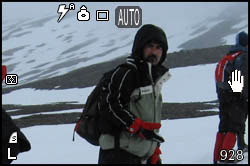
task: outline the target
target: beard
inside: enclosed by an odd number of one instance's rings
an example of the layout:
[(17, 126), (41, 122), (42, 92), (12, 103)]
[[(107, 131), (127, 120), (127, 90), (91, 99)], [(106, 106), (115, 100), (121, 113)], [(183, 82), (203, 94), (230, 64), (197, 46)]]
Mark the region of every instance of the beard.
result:
[(147, 56), (145, 60), (148, 62), (153, 63), (157, 61), (157, 56), (154, 54), (149, 55), (148, 58)]

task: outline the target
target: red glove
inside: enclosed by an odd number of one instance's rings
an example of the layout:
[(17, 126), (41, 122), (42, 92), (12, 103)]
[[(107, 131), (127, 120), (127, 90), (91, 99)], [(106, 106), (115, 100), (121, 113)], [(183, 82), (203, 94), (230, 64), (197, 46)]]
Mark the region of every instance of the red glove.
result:
[(158, 129), (162, 126), (161, 125), (160, 123), (144, 122), (138, 118), (136, 118), (136, 119), (133, 123), (128, 129), (129, 132), (134, 134), (137, 133), (140, 128), (146, 129), (147, 130), (151, 130)]
[(160, 123), (144, 122), (138, 118), (136, 118), (136, 120), (134, 122), (128, 129), (129, 132), (134, 134), (138, 134), (141, 138), (146, 139), (160, 143), (163, 143), (165, 141), (163, 137), (162, 137), (158, 134), (153, 131), (154, 129), (158, 129), (162, 126), (161, 125)]
[(159, 155), (163, 153), (161, 151), (159, 147), (160, 146), (157, 146), (154, 153), (151, 158), (151, 164), (157, 164), (158, 163), (160, 159)]

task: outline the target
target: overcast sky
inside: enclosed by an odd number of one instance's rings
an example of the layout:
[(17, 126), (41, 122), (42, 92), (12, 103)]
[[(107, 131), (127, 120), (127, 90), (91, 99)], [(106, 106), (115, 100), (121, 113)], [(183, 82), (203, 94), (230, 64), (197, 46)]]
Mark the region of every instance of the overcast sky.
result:
[(33, 17), (38, 17), (42, 15), (50, 15), (52, 14), (51, 11), (55, 10), (55, 16), (57, 13), (58, 3), (40, 2), (3, 2), (2, 5), (2, 16), (4, 21), (7, 20), (13, 21), (14, 19), (18, 20), (22, 18)]

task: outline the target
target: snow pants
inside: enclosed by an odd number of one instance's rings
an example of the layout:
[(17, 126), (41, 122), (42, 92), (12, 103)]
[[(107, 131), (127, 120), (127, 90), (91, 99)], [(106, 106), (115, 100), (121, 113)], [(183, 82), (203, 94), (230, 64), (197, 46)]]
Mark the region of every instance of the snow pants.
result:
[(232, 96), (226, 96), (223, 98), (219, 98), (220, 102), (219, 109), (220, 110), (219, 115), (220, 120), (219, 127), (219, 132), (232, 132), (238, 134), (243, 133), (244, 135), (245, 131), (245, 123), (247, 116), (248, 112), (247, 108), (248, 108), (247, 104), (249, 104), (243, 100), (240, 94), (235, 94)]

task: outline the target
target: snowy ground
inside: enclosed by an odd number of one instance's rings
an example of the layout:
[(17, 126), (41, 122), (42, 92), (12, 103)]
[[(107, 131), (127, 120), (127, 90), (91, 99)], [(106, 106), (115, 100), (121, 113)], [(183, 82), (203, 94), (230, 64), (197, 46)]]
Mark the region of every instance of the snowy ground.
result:
[[(162, 154), (161, 157), (165, 164), (212, 164), (213, 151), (217, 129), (219, 121), (218, 116), (210, 116), (207, 117), (187, 119), (171, 120), (166, 120), (162, 121), (161, 135), (165, 138), (166, 142), (161, 145)], [(72, 136), (74, 125), (71, 124), (67, 125), (38, 126), (21, 129), (30, 140), (32, 147), (31, 151), (19, 155), (17, 160), (12, 163), (17, 164), (96, 164), (98, 160), (99, 147), (94, 146), (90, 144), (76, 134), (75, 142), (72, 142)], [(245, 138), (246, 142), (248, 142), (248, 126), (247, 128)], [(243, 164), (248, 164), (248, 161), (246, 157), (245, 161), (240, 162)]]

